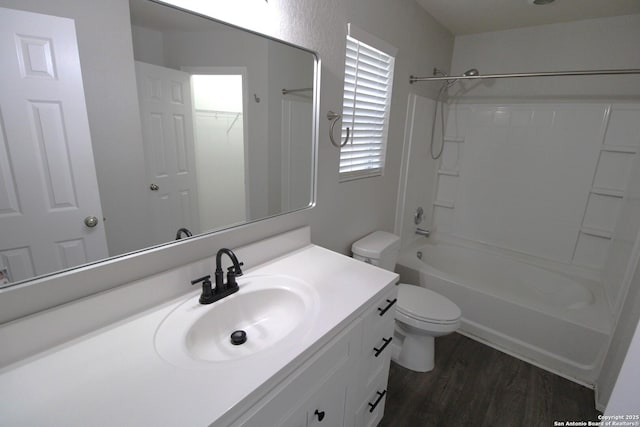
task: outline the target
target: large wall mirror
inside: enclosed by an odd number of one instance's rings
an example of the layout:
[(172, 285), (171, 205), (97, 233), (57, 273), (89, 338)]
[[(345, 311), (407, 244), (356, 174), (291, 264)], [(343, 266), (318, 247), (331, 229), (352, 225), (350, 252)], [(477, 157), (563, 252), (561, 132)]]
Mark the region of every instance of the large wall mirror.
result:
[(305, 208), (313, 205), (318, 107), (318, 62), (312, 52), (149, 0), (64, 0), (0, 0), (0, 251), (0, 288), (82, 265)]

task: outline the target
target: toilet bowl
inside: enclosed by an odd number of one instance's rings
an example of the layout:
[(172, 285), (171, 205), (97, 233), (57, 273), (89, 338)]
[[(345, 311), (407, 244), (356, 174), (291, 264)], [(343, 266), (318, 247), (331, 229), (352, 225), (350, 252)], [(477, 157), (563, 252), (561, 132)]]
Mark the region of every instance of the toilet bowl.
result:
[[(419, 372), (428, 372), (434, 368), (434, 338), (454, 332), (460, 326), (461, 312), (458, 306), (445, 297), (425, 288), (408, 284), (399, 284), (395, 316), (395, 328), (391, 356), (394, 361), (405, 368)], [(352, 245), (353, 258), (393, 271), (399, 251), (400, 240), (398, 236), (387, 232), (377, 231), (359, 240)]]
[(457, 330), (460, 326), (461, 312), (457, 306), (448, 299), (432, 291), (417, 286), (399, 283), (398, 300), (395, 317), (396, 321), (394, 335), (395, 344), (393, 348), (392, 357), (395, 362), (408, 369), (419, 372), (428, 372), (434, 368), (434, 353), (435, 337), (449, 334)]

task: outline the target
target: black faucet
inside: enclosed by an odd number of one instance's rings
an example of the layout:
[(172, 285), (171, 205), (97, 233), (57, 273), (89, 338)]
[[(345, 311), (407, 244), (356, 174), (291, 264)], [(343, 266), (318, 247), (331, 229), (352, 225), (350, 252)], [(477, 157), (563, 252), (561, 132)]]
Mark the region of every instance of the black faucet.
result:
[[(230, 249), (222, 248), (217, 252), (216, 259), (215, 281), (216, 287), (216, 291), (233, 289), (237, 290), (238, 286), (236, 282), (235, 278), (243, 274), (241, 267), (243, 263), (238, 261), (237, 257)], [(234, 265), (228, 268), (227, 277), (227, 284), (224, 283), (223, 271), (221, 265), (221, 259), (223, 254), (228, 255)]]
[(183, 234), (187, 237), (192, 237), (193, 235), (190, 230), (189, 230), (186, 228), (179, 228), (176, 234), (176, 236), (175, 240), (179, 240), (181, 239)]
[[(237, 257), (230, 249), (222, 248), (217, 252), (216, 259), (215, 282), (215, 289), (213, 288), (210, 275), (205, 276), (191, 281), (192, 285), (202, 282), (203, 286), (203, 291), (198, 301), (202, 304), (210, 304), (238, 291), (239, 287), (235, 278), (243, 274), (241, 267), (243, 263), (238, 261)], [(227, 277), (227, 283), (224, 283), (224, 273), (221, 266), (221, 262), (222, 254), (227, 254), (234, 265), (228, 268)]]

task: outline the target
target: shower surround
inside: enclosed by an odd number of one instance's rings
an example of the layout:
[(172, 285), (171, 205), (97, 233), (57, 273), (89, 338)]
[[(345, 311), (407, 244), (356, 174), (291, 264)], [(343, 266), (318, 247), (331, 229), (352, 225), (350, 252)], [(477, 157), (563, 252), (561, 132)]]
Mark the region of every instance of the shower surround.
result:
[[(430, 117), (434, 102), (412, 95), (409, 104), (408, 137), (409, 163), (406, 167), (404, 210), (411, 213), (418, 204), (433, 205), (429, 221), (434, 232), (431, 242), (411, 237), (412, 223), (398, 224), (405, 240), (405, 250), (399, 261), (398, 271), (406, 281), (432, 289), (452, 299), (463, 310), (463, 333), (583, 384), (592, 385), (596, 382), (625, 289), (622, 280), (611, 280), (613, 261), (610, 248), (622, 240), (634, 240), (635, 236), (616, 235), (616, 222), (623, 205), (640, 144), (640, 104), (628, 103), (558, 101), (508, 102), (471, 101), (450, 104), (448, 111), (442, 158), (432, 165), (437, 171), (436, 185), (416, 200), (419, 166), (428, 151), (428, 128), (419, 117)], [(631, 251), (627, 249), (617, 264), (624, 270)], [(416, 251), (422, 251), (423, 261), (417, 260)]]
[(640, 138), (634, 135), (640, 123), (640, 104), (600, 104), (566, 103), (502, 104), (455, 104), (451, 106), (444, 141), (445, 146), (438, 172), (438, 181), (434, 204), (434, 229), (474, 241), (546, 259), (598, 271), (603, 267)]

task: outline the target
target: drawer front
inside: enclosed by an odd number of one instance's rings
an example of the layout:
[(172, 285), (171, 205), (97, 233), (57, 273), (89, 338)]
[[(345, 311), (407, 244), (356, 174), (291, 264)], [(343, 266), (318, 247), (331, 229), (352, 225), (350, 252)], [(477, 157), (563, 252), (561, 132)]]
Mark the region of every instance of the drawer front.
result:
[(365, 394), (366, 398), (359, 407), (356, 414), (356, 427), (362, 427), (377, 426), (383, 417), (387, 394), (387, 388), (389, 365), (387, 364), (385, 368), (380, 370), (372, 382), (371, 386)]
[(364, 332), (361, 363), (361, 383), (363, 388), (367, 390), (371, 387), (374, 380), (380, 373), (382, 369), (388, 368), (392, 349), (393, 339), (393, 334), (395, 323), (395, 303), (389, 307), (396, 298), (397, 290), (395, 286), (391, 291), (381, 298), (367, 314), (363, 320), (363, 326)]

